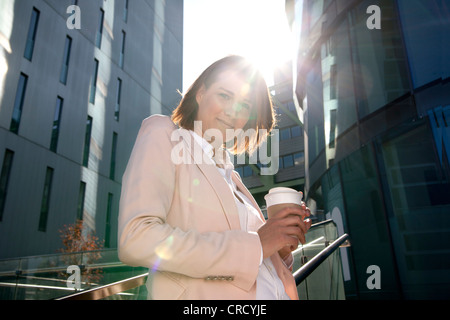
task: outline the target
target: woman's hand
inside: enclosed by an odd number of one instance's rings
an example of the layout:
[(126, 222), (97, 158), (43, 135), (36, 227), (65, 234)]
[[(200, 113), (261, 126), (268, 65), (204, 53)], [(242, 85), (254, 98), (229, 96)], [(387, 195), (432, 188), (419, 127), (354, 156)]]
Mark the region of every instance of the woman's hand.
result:
[(280, 256), (283, 258), (298, 247), (298, 241), (303, 244), (306, 242), (305, 235), (311, 225), (311, 219), (304, 220), (304, 218), (310, 215), (310, 211), (303, 203), (301, 207), (287, 207), (282, 209), (269, 219), (266, 222), (258, 231), (263, 251), (263, 257), (264, 259), (272, 255), (276, 252), (279, 252)]

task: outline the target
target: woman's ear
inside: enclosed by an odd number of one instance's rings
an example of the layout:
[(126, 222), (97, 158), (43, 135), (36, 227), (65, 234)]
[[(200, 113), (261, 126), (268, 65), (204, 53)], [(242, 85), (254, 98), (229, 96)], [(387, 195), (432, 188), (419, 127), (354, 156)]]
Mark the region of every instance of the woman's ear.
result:
[(206, 90), (204, 83), (199, 89), (196, 94), (196, 101), (198, 105), (201, 101)]

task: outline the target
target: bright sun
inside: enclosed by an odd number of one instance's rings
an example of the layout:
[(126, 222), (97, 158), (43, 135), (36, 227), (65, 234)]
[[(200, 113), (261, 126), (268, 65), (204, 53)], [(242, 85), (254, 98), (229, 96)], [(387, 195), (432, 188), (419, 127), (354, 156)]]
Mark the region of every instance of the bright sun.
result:
[(183, 90), (187, 90), (188, 87), (199, 74), (204, 69), (212, 62), (229, 54), (237, 54), (242, 55), (253, 61), (265, 76), (268, 86), (272, 84), (273, 69), (292, 58), (293, 48), (293, 43), (284, 10), (284, 0), (185, 0), (185, 16), (184, 26), (185, 30), (183, 43), (184, 47), (184, 81)]

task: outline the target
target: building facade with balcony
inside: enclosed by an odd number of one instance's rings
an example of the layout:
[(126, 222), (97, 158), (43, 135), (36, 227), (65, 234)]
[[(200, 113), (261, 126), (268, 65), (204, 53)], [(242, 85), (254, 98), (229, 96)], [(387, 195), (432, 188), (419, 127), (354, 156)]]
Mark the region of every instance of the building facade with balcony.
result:
[(421, 1), (417, 0), (286, 0), (286, 13), (298, 41), (294, 67), (294, 96), (299, 117), (305, 127), (305, 197), (308, 205), (323, 210), (323, 218), (333, 218), (340, 229), (350, 235), (351, 245), (343, 263), (346, 297), (360, 299), (448, 299), (450, 290), (450, 115), (450, 65), (447, 58), (450, 54), (450, 46), (447, 35), (450, 30), (450, 3), (444, 0)]
[(58, 232), (66, 224), (73, 224), (78, 218), (103, 241), (106, 248), (115, 248), (117, 241), (117, 219), (122, 176), (143, 118), (156, 113), (169, 115), (181, 98), (177, 91), (182, 91), (183, 1), (75, 0), (41, 0), (19, 1), (1, 1), (0, 8), (0, 254), (0, 259), (14, 257), (54, 253), (62, 246)]

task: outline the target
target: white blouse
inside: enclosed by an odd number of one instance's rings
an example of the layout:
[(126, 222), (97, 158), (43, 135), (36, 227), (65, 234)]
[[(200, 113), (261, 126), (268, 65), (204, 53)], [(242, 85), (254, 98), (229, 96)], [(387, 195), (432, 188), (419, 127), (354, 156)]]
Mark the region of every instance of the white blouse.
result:
[[(231, 174), (234, 169), (227, 150), (223, 167), (217, 167), (217, 168), (227, 183), (234, 196), (235, 202), (238, 209), (241, 228), (243, 230), (252, 233), (257, 233), (258, 227), (260, 224), (259, 213), (246, 196), (237, 189), (236, 185), (232, 179)], [(290, 300), (289, 296), (285, 292), (283, 283), (279, 278), (270, 258), (262, 259), (263, 255), (262, 246), (261, 247), (261, 261), (257, 278), (256, 300)], [(213, 155), (213, 146), (204, 139), (191, 130), (190, 132), (194, 139), (202, 148), (209, 158), (214, 162)]]

